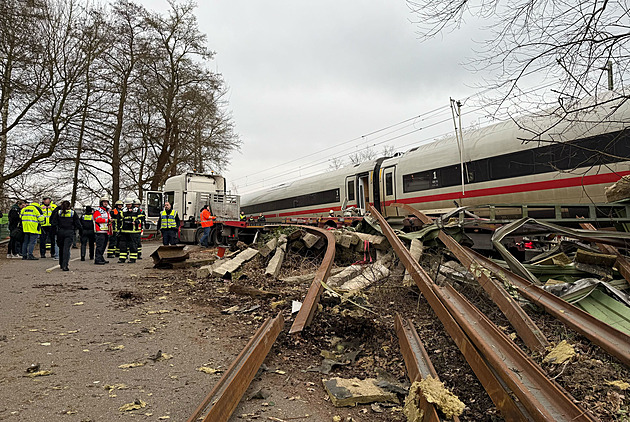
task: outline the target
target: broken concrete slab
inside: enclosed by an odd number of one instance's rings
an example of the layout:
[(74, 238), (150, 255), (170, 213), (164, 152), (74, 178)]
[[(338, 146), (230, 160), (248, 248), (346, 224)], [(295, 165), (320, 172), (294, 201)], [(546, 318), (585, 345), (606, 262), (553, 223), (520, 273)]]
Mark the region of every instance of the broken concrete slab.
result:
[[(412, 239), (410, 246), (410, 253), (413, 259), (418, 262), (422, 255), (424, 248), (422, 241), (419, 239)], [(405, 269), (403, 280), (403, 285), (409, 287), (415, 285), (415, 283), (408, 271)]]
[(196, 274), (197, 278), (203, 278), (207, 277), (212, 274), (214, 270), (222, 265), (227, 261), (223, 260), (218, 260), (213, 263), (212, 264), (203, 266), (197, 270)]
[(260, 252), (257, 250), (252, 248), (248, 248), (240, 253), (234, 258), (224, 263), (217, 268), (213, 269), (212, 275), (217, 277), (221, 277), (228, 273), (233, 273), (245, 263), (255, 257)]
[(280, 272), (285, 255), (286, 251), (286, 246), (287, 244), (286, 241), (284, 243), (280, 243), (276, 249), (274, 255), (271, 259), (266, 269), (265, 274), (268, 277), (277, 278)]
[(364, 265), (350, 265), (338, 273), (333, 275), (328, 278), (327, 284), (332, 287), (335, 288), (360, 274), (364, 269)]
[(307, 248), (312, 248), (317, 243), (320, 238), (321, 237), (310, 233), (306, 233), (302, 239), (302, 240)]
[(340, 378), (322, 379), (324, 386), (334, 406), (338, 407), (355, 406), (358, 404), (365, 404), (377, 402), (388, 402), (399, 403), (398, 399), (396, 394), (386, 391), (376, 385), (377, 380), (372, 378), (361, 380), (357, 378), (348, 379)]
[(270, 240), (266, 243), (266, 244), (259, 248), (259, 252), (262, 257), (265, 258), (272, 252), (275, 251), (278, 242), (278, 238), (274, 238)]
[[(315, 272), (306, 274), (288, 277), (279, 280), (287, 284), (299, 284), (307, 282), (312, 282), (315, 276)], [(335, 268), (330, 271), (331, 276), (341, 273), (345, 268)], [(330, 277), (329, 280), (330, 282)]]
[(355, 234), (360, 240), (356, 247), (363, 247), (362, 243), (367, 241), (373, 245), (377, 249), (386, 249), (390, 248), (388, 240), (383, 236), (377, 235), (373, 235), (357, 232), (353, 234)]
[(346, 291), (355, 291), (363, 289), (374, 283), (382, 280), (390, 275), (390, 271), (388, 267), (381, 262), (378, 261), (373, 264), (367, 265), (359, 275), (346, 282), (338, 288), (339, 290)]

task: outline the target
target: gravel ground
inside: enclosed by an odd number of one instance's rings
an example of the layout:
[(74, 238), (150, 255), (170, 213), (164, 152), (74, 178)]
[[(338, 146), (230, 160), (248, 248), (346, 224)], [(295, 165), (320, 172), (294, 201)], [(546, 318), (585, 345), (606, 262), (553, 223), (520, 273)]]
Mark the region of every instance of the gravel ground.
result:
[[(187, 304), (173, 289), (167, 278), (174, 272), (152, 269), (149, 255), (159, 244), (149, 242), (144, 246), (146, 258), (135, 264), (111, 264), (97, 267), (90, 262), (71, 261), (68, 274), (58, 270), (44, 271), (57, 263), (50, 258), (32, 261), (0, 259), (0, 420), (19, 421), (112, 421), (129, 419), (185, 421), (222, 375), (202, 373), (196, 369), (202, 366), (223, 370), (227, 368), (260, 324), (259, 320), (223, 315), (211, 305)], [(323, 394), (319, 385), (314, 403), (296, 397), (311, 386), (276, 373), (265, 374), (254, 382), (250, 391), (262, 386), (272, 387), (272, 396), (266, 401), (243, 401), (230, 420), (243, 420), (240, 415), (253, 412), (279, 418), (295, 415), (311, 415), (308, 420), (330, 420), (335, 410), (322, 408)], [(39, 370), (53, 372), (47, 376), (28, 377), (27, 370), (32, 365), (39, 365)], [(146, 406), (137, 410), (121, 411), (122, 405), (143, 402)], [(123, 370), (118, 366), (134, 363), (145, 365)], [(158, 351), (171, 358), (153, 361)], [(73, 259), (78, 255), (78, 250), (72, 250)]]

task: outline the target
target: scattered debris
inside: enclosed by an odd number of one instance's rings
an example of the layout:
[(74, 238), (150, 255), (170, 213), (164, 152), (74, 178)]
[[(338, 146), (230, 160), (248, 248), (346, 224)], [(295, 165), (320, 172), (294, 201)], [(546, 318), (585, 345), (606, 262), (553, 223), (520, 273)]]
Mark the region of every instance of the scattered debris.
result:
[(137, 410), (143, 408), (147, 407), (147, 403), (140, 399), (136, 399), (134, 402), (125, 404), (123, 406), (119, 407), (119, 411), (121, 412)]
[(325, 388), (334, 406), (338, 407), (353, 406), (360, 404), (366, 404), (376, 402), (387, 402), (400, 403), (396, 394), (384, 390), (376, 385), (376, 379), (369, 378), (364, 380), (356, 378), (348, 379), (340, 378), (322, 379)]
[(224, 370), (212, 368), (207, 366), (202, 366), (196, 369), (199, 371), (208, 374), (212, 374), (224, 372), (222, 371)]
[(543, 361), (548, 363), (561, 364), (571, 359), (576, 356), (575, 348), (565, 340), (563, 340), (548, 353), (545, 357)]
[(127, 369), (139, 367), (143, 366), (147, 363), (143, 362), (133, 362), (135, 363), (123, 364), (118, 366), (118, 368), (123, 369)]
[(451, 392), (446, 388), (442, 382), (432, 377), (427, 377), (418, 382), (420, 390), (429, 403), (435, 404), (445, 415), (448, 418), (461, 415), (465, 408), (465, 405)]

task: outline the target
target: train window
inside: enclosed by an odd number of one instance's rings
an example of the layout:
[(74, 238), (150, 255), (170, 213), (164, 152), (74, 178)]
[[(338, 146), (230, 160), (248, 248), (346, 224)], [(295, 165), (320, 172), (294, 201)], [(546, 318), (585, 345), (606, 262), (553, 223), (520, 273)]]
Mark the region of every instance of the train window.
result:
[(386, 173), (385, 179), (386, 195), (389, 196), (393, 195), (393, 173), (389, 172), (391, 173)]
[(499, 179), (529, 175), (535, 173), (534, 160), (534, 154), (532, 150), (526, 150), (490, 158), (490, 167), (492, 179)]
[(437, 181), (437, 176), (436, 171), (426, 171), (403, 175), (403, 192), (411, 192), (425, 190), (430, 189), (436, 187)]
[(455, 186), (461, 184), (461, 174), (460, 165), (446, 167), (439, 170), (440, 178), (439, 177), (441, 187)]
[(355, 199), (355, 185), (354, 180), (351, 180), (347, 182), (347, 197), (349, 201), (354, 201)]

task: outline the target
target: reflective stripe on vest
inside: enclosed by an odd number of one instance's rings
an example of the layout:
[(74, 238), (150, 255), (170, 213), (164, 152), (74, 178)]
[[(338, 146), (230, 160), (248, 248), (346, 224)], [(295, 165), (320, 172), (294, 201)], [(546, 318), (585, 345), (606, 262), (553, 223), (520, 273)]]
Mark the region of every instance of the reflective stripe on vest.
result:
[(170, 211), (172, 212), (168, 215), (164, 209), (161, 213), (161, 228), (164, 229), (176, 228), (176, 224), (175, 217), (177, 216), (177, 212), (175, 211)]
[(74, 216), (74, 211), (72, 210), (69, 210), (65, 211), (60, 211), (59, 213), (59, 217), (69, 218)]
[(92, 221), (93, 219), (92, 215), (90, 214), (83, 216), (83, 220), (88, 221)]
[(51, 225), (50, 220), (50, 218), (53, 212), (57, 207), (52, 201), (48, 206), (46, 206), (42, 204), (40, 204), (40, 208), (42, 209), (42, 213), (45, 218), (46, 219), (42, 222), (42, 226), (46, 227)]
[(35, 233), (39, 234), (41, 232), (40, 228), (40, 224), (43, 219), (41, 212), (35, 204), (31, 204), (21, 209), (20, 215), (22, 222), (23, 231), (27, 233)]

